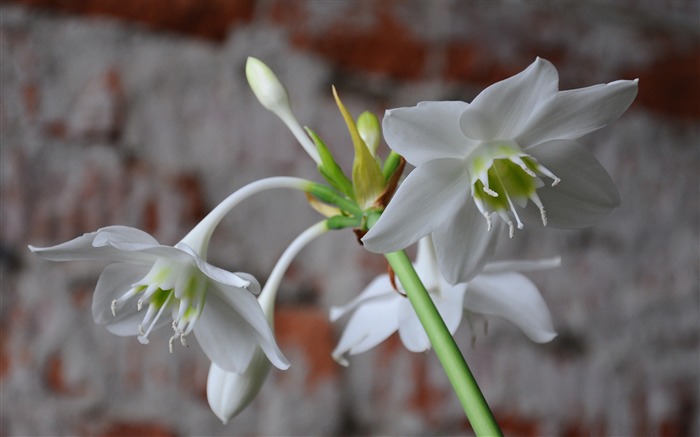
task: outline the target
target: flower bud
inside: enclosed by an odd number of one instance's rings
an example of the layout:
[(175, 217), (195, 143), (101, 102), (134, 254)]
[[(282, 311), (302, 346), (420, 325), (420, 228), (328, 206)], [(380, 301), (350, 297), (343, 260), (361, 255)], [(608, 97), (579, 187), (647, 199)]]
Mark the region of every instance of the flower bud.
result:
[(249, 56), (246, 65), (246, 76), (249, 84), (252, 90), (262, 105), (280, 117), (286, 116), (291, 110), (287, 91), (271, 69), (259, 59)]

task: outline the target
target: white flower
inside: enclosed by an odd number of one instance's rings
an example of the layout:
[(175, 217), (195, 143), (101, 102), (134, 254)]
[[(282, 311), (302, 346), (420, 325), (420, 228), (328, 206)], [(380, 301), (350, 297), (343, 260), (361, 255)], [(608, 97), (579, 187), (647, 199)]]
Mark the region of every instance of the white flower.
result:
[[(258, 393), (267, 377), (270, 369), (270, 362), (258, 346), (255, 351), (251, 363), (244, 372), (228, 372), (212, 362), (209, 373), (207, 384), (207, 397), (211, 409), (224, 424), (230, 420), (246, 408)], [(308, 229), (297, 237), (289, 246), (282, 255), (270, 274), (268, 280), (258, 298), (259, 303), (267, 319), (267, 322), (272, 329), (274, 320), (274, 302), (282, 278), (290, 263), (303, 247), (329, 229), (325, 220)]]
[[(495, 262), (487, 265), (483, 272), (467, 283), (451, 285), (444, 280), (439, 271), (431, 238), (425, 237), (419, 241), (418, 251), (414, 267), (433, 300), (449, 331), (453, 334), (457, 329), (465, 312), (500, 316), (514, 323), (532, 340), (539, 343), (551, 341), (555, 336), (549, 311), (537, 287), (527, 278), (516, 271), (527, 271), (553, 267), (559, 264), (558, 258), (548, 260)], [(335, 321), (348, 313), (352, 314), (332, 355), (340, 364), (347, 365), (346, 354), (352, 355), (365, 352), (383, 341), (398, 330), (401, 339), (406, 348), (414, 352), (422, 352), (430, 347), (429, 339), (408, 299), (394, 288), (388, 275), (384, 273), (371, 282), (360, 295), (345, 306), (331, 308), (331, 320)], [(401, 287), (397, 279), (396, 285)]]
[(148, 343), (149, 334), (155, 329), (170, 324), (174, 332), (169, 343), (171, 353), (175, 339), (186, 345), (186, 336), (192, 331), (204, 352), (212, 362), (226, 370), (243, 372), (248, 368), (256, 349), (261, 348), (268, 359), (277, 367), (285, 369), (290, 365), (277, 345), (264, 314), (253, 293), (260, 292), (259, 283), (250, 274), (229, 272), (205, 262), (204, 255), (212, 230), (209, 225), (200, 225), (173, 247), (161, 245), (150, 235), (137, 229), (123, 226), (109, 226), (53, 247), (41, 248), (29, 246), (31, 250), (46, 259), (54, 261), (87, 260), (103, 260), (112, 262), (100, 275), (93, 298), (92, 311), (94, 319), (116, 335), (127, 336), (135, 335), (143, 343)]
[(383, 129), (388, 145), (416, 167), (401, 185), (379, 220), (363, 239), (366, 248), (374, 252), (385, 253), (405, 248), (432, 232), (443, 275), (451, 284), (470, 280), (483, 265), (492, 252), (497, 232), (486, 233), (492, 226), (492, 216), (496, 215), (509, 227), (511, 236), (515, 227), (522, 228), (524, 220), (532, 218), (555, 227), (580, 227), (592, 225), (619, 204), (619, 195), (610, 177), (591, 153), (573, 141), (615, 120), (629, 107), (637, 92), (637, 81), (622, 80), (573, 90), (559, 91), (557, 70), (547, 61), (539, 58), (522, 72), (487, 88), (470, 103), (456, 101), (419, 103), (416, 107), (388, 110), (383, 121)]

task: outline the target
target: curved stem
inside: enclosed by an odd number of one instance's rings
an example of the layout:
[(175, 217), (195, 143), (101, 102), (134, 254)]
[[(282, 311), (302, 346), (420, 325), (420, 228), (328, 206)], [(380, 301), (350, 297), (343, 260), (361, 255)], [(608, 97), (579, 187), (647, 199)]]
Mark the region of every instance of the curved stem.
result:
[(404, 251), (384, 254), (399, 279), (420, 321), (424, 328), (450, 382), (454, 389), (477, 436), (503, 436), (465, 360), (423, 284), (414, 269), (410, 260)]
[(315, 224), (307, 229), (294, 239), (280, 257), (270, 274), (258, 298), (258, 300), (272, 327), (273, 321), (272, 317), (274, 302), (281, 280), (292, 261), (304, 247), (316, 238), (329, 230), (326, 219)]
[(307, 192), (314, 183), (305, 179), (293, 177), (271, 177), (252, 182), (239, 189), (230, 195), (220, 203), (181, 240), (194, 249), (200, 256), (205, 257), (207, 250), (209, 241), (214, 230), (219, 223), (227, 213), (241, 202), (251, 196), (260, 192), (272, 189), (281, 188), (294, 189)]
[(288, 114), (282, 113), (277, 114), (279, 117), (285, 124), (296, 139), (306, 152), (314, 161), (317, 165), (321, 164), (321, 160), (315, 146), (294, 116), (290, 111)]

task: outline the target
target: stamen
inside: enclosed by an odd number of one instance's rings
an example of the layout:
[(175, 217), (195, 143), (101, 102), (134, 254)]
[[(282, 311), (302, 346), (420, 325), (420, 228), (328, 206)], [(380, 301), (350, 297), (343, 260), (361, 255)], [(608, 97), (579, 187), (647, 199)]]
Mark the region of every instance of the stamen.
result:
[(555, 186), (562, 180), (559, 178), (548, 169), (542, 165), (538, 163), (537, 166), (537, 171), (547, 176), (548, 177), (553, 180), (551, 186)]
[(547, 225), (547, 218), (546, 211), (544, 208), (540, 208), (541, 219), (544, 227), (548, 226)]
[(492, 197), (499, 197), (499, 194), (488, 187), (484, 185), (483, 190), (484, 192)]
[(137, 311), (141, 311), (143, 304), (143, 302), (140, 298), (137, 302)]
[(116, 318), (117, 300), (112, 300), (111, 305), (111, 312), (114, 318), (115, 316)]
[(514, 233), (514, 225), (512, 221), (505, 211), (498, 211), (498, 213), (501, 218), (504, 222), (506, 222), (509, 227), (509, 237), (513, 239)]
[(141, 336), (144, 336), (145, 334), (143, 327), (142, 323), (141, 325), (140, 323), (138, 326), (138, 331)]
[(536, 193), (534, 193), (530, 196), (530, 200), (539, 208), (542, 222), (545, 227), (547, 226), (547, 219), (546, 212), (544, 206), (539, 197)]
[[(158, 311), (158, 312), (150, 323), (146, 332), (138, 337), (139, 341), (143, 344), (149, 343), (147, 337), (155, 325), (165, 309), (169, 304), (172, 298), (174, 293), (170, 292)], [(154, 304), (149, 305), (149, 311), (150, 311)], [(149, 316), (148, 312), (146, 317)]]
[(487, 223), (487, 231), (490, 231), (492, 228), (492, 220), (489, 213), (485, 213), (483, 214), (486, 219)]
[(536, 173), (526, 165), (525, 161), (519, 156), (511, 156), (507, 158), (513, 163), (517, 165), (527, 174), (532, 177), (537, 177)]
[(173, 347), (174, 340), (177, 336), (178, 335), (174, 335), (170, 337), (169, 342), (169, 353), (172, 354), (174, 346)]

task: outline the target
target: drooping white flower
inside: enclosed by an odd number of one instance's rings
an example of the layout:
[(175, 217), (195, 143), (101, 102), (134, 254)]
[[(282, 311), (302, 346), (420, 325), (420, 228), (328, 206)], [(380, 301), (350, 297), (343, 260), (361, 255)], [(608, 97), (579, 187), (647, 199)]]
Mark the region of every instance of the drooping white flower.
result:
[(122, 226), (109, 226), (56, 246), (44, 248), (29, 246), (31, 250), (46, 259), (54, 261), (89, 260), (100, 260), (112, 262), (100, 275), (93, 298), (92, 311), (95, 322), (105, 325), (110, 332), (123, 336), (137, 336), (142, 343), (147, 343), (150, 332), (169, 323), (174, 331), (169, 342), (171, 352), (176, 339), (186, 346), (186, 336), (193, 332), (204, 352), (213, 363), (227, 371), (245, 372), (258, 347), (277, 368), (286, 369), (289, 363), (278, 347), (266, 318), (255, 296), (261, 290), (258, 281), (248, 273), (232, 273), (209, 264), (206, 260), (207, 249), (214, 230), (223, 217), (240, 202), (254, 194), (271, 189), (284, 188), (306, 191), (314, 184), (304, 179), (288, 177), (272, 177), (253, 182), (237, 190), (218, 205), (175, 246), (162, 246), (150, 235), (138, 229)]
[[(270, 362), (258, 346), (255, 351), (251, 363), (244, 372), (234, 372), (226, 371), (212, 362), (209, 373), (207, 384), (207, 397), (211, 409), (224, 424), (244, 410), (257, 395), (266, 379), (270, 369)], [(297, 237), (289, 246), (282, 255), (270, 274), (268, 280), (258, 298), (259, 303), (267, 319), (269, 326), (273, 329), (274, 323), (274, 302), (282, 278), (289, 265), (302, 248), (314, 239), (328, 230), (327, 222), (323, 221), (311, 227)]]
[(123, 226), (109, 226), (56, 246), (43, 248), (29, 246), (31, 250), (46, 259), (54, 261), (89, 260), (100, 260), (112, 262), (101, 273), (93, 296), (92, 311), (95, 322), (106, 326), (109, 331), (119, 336), (137, 336), (140, 342), (146, 344), (151, 331), (170, 324), (174, 332), (169, 341), (171, 353), (176, 339), (186, 346), (186, 336), (193, 332), (203, 350), (210, 360), (225, 369), (244, 371), (250, 363), (256, 348), (260, 346), (269, 360), (278, 367), (285, 369), (290, 365), (277, 345), (261, 308), (253, 294), (260, 291), (260, 285), (254, 277), (246, 273), (232, 273), (209, 264), (192, 246), (202, 246), (196, 236), (191, 234), (173, 247), (161, 245), (150, 235), (137, 229)]
[[(494, 226), (508, 225), (511, 236), (515, 227), (522, 228), (524, 222), (534, 217), (546, 225), (565, 228), (589, 226), (595, 223), (619, 204), (619, 195), (610, 177), (593, 155), (573, 140), (602, 127), (618, 118), (629, 106), (637, 94), (637, 81), (622, 80), (573, 90), (559, 91), (557, 70), (547, 61), (539, 58), (523, 72), (488, 87), (470, 103), (455, 101), (420, 103), (414, 107), (388, 110), (382, 123), (387, 144), (416, 167), (401, 185), (379, 220), (363, 239), (366, 248), (374, 252), (385, 253), (405, 248), (432, 232), (443, 275), (451, 284), (470, 280), (492, 253), (498, 231), (486, 232)], [(493, 215), (502, 219), (493, 223)]]
[[(555, 336), (549, 311), (537, 287), (518, 271), (528, 271), (554, 267), (560, 263), (558, 258), (534, 261), (510, 261), (487, 264), (483, 271), (468, 283), (452, 285), (445, 281), (439, 271), (432, 241), (429, 236), (420, 240), (414, 267), (434, 302), (450, 333), (455, 333), (465, 313), (476, 313), (503, 317), (515, 324), (533, 341), (540, 343), (551, 341)], [(383, 341), (396, 331), (407, 349), (414, 352), (422, 352), (430, 347), (429, 339), (408, 299), (403, 294), (402, 288), (395, 290), (388, 273), (375, 278), (359, 296), (343, 307), (331, 308), (330, 320), (335, 321), (347, 314), (352, 313), (332, 356), (341, 364), (347, 365), (346, 356), (365, 352)], [(397, 279), (396, 286), (401, 287)]]

